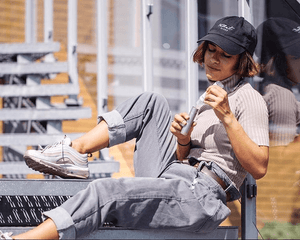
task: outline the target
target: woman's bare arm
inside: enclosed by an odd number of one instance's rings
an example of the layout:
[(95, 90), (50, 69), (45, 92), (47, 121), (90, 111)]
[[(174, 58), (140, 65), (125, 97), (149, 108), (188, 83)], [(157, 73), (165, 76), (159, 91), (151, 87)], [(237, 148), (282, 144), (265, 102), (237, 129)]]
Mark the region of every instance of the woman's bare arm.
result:
[(226, 130), (229, 139), (233, 148), (233, 150), (238, 160), (243, 167), (247, 171), (256, 179), (262, 178), (266, 173), (268, 164), (269, 154), (269, 148), (266, 146), (259, 146), (251, 140), (231, 111), (229, 105), (227, 93), (221, 88), (217, 86), (211, 86), (207, 89), (207, 93), (204, 102), (209, 105), (214, 109), (216, 115), (222, 122)]

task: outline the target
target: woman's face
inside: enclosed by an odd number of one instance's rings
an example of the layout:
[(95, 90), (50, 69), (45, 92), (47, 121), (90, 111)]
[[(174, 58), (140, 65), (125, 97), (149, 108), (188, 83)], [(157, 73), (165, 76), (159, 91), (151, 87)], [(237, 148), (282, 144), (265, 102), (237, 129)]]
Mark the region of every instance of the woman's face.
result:
[(296, 57), (291, 55), (286, 55), (287, 69), (286, 68), (287, 77), (296, 84), (299, 83), (300, 83), (300, 57)]
[(239, 59), (239, 55), (230, 55), (224, 51), (219, 47), (213, 43), (209, 43), (206, 51), (204, 57), (204, 64), (207, 78), (210, 80), (215, 81), (220, 81), (225, 79), (231, 76), (237, 71), (236, 67)]

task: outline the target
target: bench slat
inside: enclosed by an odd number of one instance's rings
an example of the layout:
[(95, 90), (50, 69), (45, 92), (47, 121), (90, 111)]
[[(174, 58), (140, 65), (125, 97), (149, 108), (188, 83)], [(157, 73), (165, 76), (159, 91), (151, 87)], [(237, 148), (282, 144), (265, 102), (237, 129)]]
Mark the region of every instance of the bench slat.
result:
[[(208, 234), (180, 231), (155, 229), (147, 230), (139, 230), (119, 228), (112, 228), (109, 227), (105, 228), (101, 228), (98, 230), (81, 239), (161, 239), (221, 239), (238, 239), (238, 227), (220, 227), (213, 232)], [(30, 227), (0, 227), (0, 230), (4, 232), (13, 232), (15, 235), (33, 229)]]
[[(35, 171), (28, 167), (25, 163), (26, 162), (1, 162), (0, 165), (0, 174), (40, 174), (40, 172)], [(94, 162), (89, 162), (89, 168), (90, 174), (113, 173), (117, 172), (119, 171), (120, 163), (116, 161), (92, 161)], [(38, 186), (36, 187), (40, 187), (40, 184), (34, 184)], [(33, 185), (32, 181), (31, 183), (30, 181), (29, 183)], [(36, 194), (36, 191), (33, 193)], [(72, 187), (73, 189), (73, 184)], [(6, 186), (1, 186), (4, 187)]]

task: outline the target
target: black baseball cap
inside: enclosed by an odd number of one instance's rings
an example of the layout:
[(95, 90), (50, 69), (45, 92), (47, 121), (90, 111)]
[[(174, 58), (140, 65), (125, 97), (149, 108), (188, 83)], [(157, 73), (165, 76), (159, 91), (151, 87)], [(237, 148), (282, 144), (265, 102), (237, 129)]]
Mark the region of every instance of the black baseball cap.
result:
[(300, 57), (300, 24), (290, 19), (285, 18), (281, 17), (274, 17), (268, 19), (261, 24), (257, 27), (258, 43), (256, 51), (256, 55), (261, 58), (266, 60), (271, 57), (278, 53)]
[(236, 55), (241, 53), (247, 50), (252, 56), (256, 47), (257, 39), (255, 29), (249, 22), (242, 17), (233, 16), (229, 16), (218, 20), (205, 36), (198, 40), (197, 43), (204, 41), (209, 41), (217, 45), (230, 55)]

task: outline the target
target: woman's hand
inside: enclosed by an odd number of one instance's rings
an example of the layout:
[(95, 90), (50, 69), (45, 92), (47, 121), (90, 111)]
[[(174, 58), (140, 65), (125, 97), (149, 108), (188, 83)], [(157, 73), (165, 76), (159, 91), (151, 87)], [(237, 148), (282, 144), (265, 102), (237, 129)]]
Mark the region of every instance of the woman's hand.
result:
[(206, 91), (206, 95), (204, 100), (205, 101), (203, 102), (212, 107), (217, 117), (224, 123), (231, 121), (234, 116), (231, 111), (228, 100), (228, 96), (226, 91), (220, 87), (216, 85), (213, 85), (208, 87)]
[(191, 133), (193, 129), (196, 124), (195, 121), (192, 125), (187, 135), (180, 134), (183, 127), (187, 124), (187, 120), (189, 120), (190, 116), (186, 113), (181, 113), (175, 115), (170, 128), (171, 133), (177, 138), (177, 143), (178, 141), (176, 153), (177, 157), (178, 160), (182, 160), (188, 155), (190, 148)]
[(173, 135), (177, 137), (178, 142), (183, 145), (189, 143), (190, 139), (191, 132), (192, 132), (195, 125), (195, 121), (192, 125), (187, 135), (180, 134), (183, 127), (187, 124), (187, 120), (191, 119), (190, 118), (190, 117), (186, 112), (178, 114), (175, 115), (171, 125), (170, 130)]

